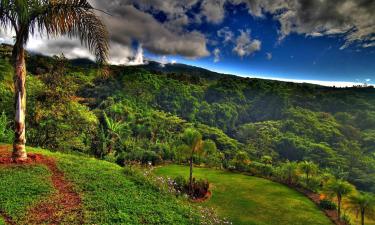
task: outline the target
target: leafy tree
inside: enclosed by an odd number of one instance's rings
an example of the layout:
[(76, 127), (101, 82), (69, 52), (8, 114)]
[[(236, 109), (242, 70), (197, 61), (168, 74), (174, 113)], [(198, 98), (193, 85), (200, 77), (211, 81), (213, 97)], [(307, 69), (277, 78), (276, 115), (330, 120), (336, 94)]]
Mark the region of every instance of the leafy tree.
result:
[(15, 104), (15, 137), (13, 151), (13, 158), (16, 160), (23, 160), (27, 159), (27, 154), (25, 149), (26, 137), (25, 125), (26, 103), (26, 90), (25, 86), (26, 80), (25, 46), (28, 41), (29, 37), (37, 31), (55, 36), (66, 35), (79, 38), (89, 49), (93, 51), (97, 58), (99, 63), (103, 63), (107, 60), (108, 46), (108, 35), (104, 25), (94, 13), (94, 9), (88, 1), (84, 0), (58, 0), (54, 1), (34, 0), (25, 0), (21, 1), (9, 0), (2, 0), (0, 4), (0, 25), (15, 31), (15, 42), (12, 54), (14, 70)]
[(351, 208), (361, 215), (361, 225), (365, 225), (365, 215), (370, 216), (375, 216), (375, 199), (373, 195), (372, 194), (360, 192), (359, 194), (353, 195), (349, 197), (349, 202), (351, 206)]
[(335, 195), (337, 199), (337, 206), (338, 220), (342, 219), (341, 218), (341, 214), (342, 198), (347, 195), (354, 191), (354, 187), (349, 183), (345, 181), (341, 180), (333, 179), (331, 180), (325, 184), (324, 188), (327, 193), (331, 195)]
[(250, 160), (247, 152), (243, 151), (238, 151), (235, 156), (232, 162), (236, 169), (240, 171), (245, 171), (247, 166), (250, 164)]
[(265, 164), (272, 165), (273, 160), (271, 156), (265, 155), (261, 157), (261, 162)]

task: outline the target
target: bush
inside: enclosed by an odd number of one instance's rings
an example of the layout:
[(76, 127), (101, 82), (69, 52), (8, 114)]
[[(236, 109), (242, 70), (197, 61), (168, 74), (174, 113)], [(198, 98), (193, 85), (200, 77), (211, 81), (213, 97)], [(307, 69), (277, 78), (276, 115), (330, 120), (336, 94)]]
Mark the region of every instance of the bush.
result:
[(327, 199), (322, 199), (324, 200), (320, 200), (319, 205), (322, 209), (327, 210), (336, 210), (337, 207), (335, 203)]
[(350, 218), (349, 215), (345, 214), (344, 213), (341, 217), (341, 220), (343, 224), (347, 225), (351, 225), (352, 223)]
[(14, 135), (13, 131), (10, 128), (10, 123), (11, 123), (8, 119), (5, 113), (6, 112), (3, 112), (0, 117), (0, 142), (11, 143), (13, 139)]
[[(202, 180), (204, 179), (197, 180), (193, 179), (193, 183), (192, 188), (191, 198), (195, 199), (199, 199), (205, 197), (209, 190), (209, 182), (206, 180)], [(174, 180), (174, 187), (177, 193), (180, 194), (184, 194), (182, 193), (189, 194), (189, 181), (185, 179), (185, 178), (181, 176), (177, 176)]]
[(162, 160), (160, 156), (156, 153), (152, 151), (145, 151), (144, 153), (143, 151), (142, 160), (142, 164), (145, 164), (152, 163), (152, 165), (154, 165), (159, 164)]
[(209, 182), (206, 180), (201, 180), (203, 179), (195, 181), (193, 181), (193, 190), (192, 197), (195, 199), (197, 199), (205, 197), (209, 190)]
[(272, 176), (273, 172), (273, 168), (272, 165), (257, 162), (253, 161), (248, 167), (248, 172), (250, 172), (252, 174), (257, 176), (268, 177)]
[(174, 185), (175, 190), (179, 193), (181, 193), (185, 192), (185, 188), (188, 184), (187, 180), (182, 176), (180, 175), (181, 176), (177, 176), (174, 180), (175, 184)]
[(300, 176), (300, 180), (299, 184), (306, 189), (310, 190), (314, 192), (320, 191), (318, 190), (321, 189), (321, 178), (317, 177), (313, 177), (309, 178), (308, 182), (307, 183), (306, 177), (302, 176), (301, 178)]

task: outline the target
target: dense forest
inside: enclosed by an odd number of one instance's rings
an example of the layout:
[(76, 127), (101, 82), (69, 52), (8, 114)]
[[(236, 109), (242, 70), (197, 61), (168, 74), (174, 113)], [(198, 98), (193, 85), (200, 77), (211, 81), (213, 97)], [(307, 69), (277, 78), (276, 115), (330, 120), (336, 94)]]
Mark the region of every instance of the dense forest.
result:
[[(181, 135), (186, 128), (193, 127), (201, 133), (204, 140), (214, 143), (215, 146), (206, 157), (196, 156), (195, 162), (217, 167), (232, 168), (241, 168), (236, 162), (240, 159), (246, 159), (247, 164), (266, 162), (275, 165), (287, 161), (311, 161), (319, 165), (320, 169), (347, 180), (356, 185), (358, 189), (375, 192), (375, 91), (374, 87), (340, 88), (238, 77), (211, 72), (203, 69), (177, 64), (160, 65), (154, 62), (140, 66), (110, 66), (108, 75), (101, 74), (94, 63), (84, 59), (68, 60), (63, 57), (50, 57), (28, 54), (27, 61), (28, 76), (27, 81), (27, 144), (59, 151), (72, 151), (91, 155), (121, 164), (134, 161), (157, 164), (163, 161), (183, 161), (183, 157), (177, 153), (182, 143)], [(11, 142), (13, 137), (11, 119), (13, 115), (13, 70), (10, 62), (11, 46), (1, 45), (0, 53), (0, 142)]]

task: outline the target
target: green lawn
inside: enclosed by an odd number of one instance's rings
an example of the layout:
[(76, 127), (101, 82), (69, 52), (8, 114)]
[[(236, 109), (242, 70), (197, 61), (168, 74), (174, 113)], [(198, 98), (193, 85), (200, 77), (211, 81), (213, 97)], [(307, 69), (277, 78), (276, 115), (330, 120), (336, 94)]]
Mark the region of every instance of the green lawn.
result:
[(5, 223), (4, 219), (0, 217), (0, 225), (5, 225)]
[[(6, 212), (10, 216), (12, 217), (15, 222), (19, 222), (23, 220), (27, 209), (39, 201), (49, 196), (53, 191), (50, 182), (50, 172), (43, 166), (19, 166), (5, 167), (0, 165), (0, 209)], [(0, 224), (4, 223), (3, 219), (0, 219)]]
[[(133, 177), (124, 173), (124, 169), (115, 164), (90, 158), (83, 156), (71, 155), (59, 153), (53, 153), (44, 150), (28, 148), (29, 152), (35, 152), (54, 157), (57, 161), (57, 166), (65, 173), (66, 179), (72, 182), (82, 199), (82, 205), (84, 213), (84, 224), (199, 224), (201, 220), (200, 212), (198, 208), (192, 205), (185, 200), (180, 200), (169, 194), (161, 192), (151, 185), (147, 184), (138, 184)], [(14, 221), (20, 224), (24, 221), (27, 210), (43, 199), (48, 198), (53, 192), (53, 187), (50, 178), (51, 174), (46, 167), (33, 165), (25, 166), (17, 166), (5, 167), (0, 165), (0, 209), (12, 217)], [(4, 219), (0, 217), (0, 225), (4, 224)]]
[(79, 156), (57, 153), (53, 153), (46, 151), (33, 149), (33, 151), (45, 154), (53, 157), (57, 159), (58, 167), (64, 172), (66, 177), (75, 185), (77, 190), (81, 195), (83, 202), (85, 224), (198, 224), (200, 220), (199, 211), (184, 201), (177, 200), (174, 196), (162, 193), (147, 185), (138, 185), (132, 181), (132, 177), (126, 176), (123, 168), (115, 164), (83, 156)]
[[(235, 224), (280, 225), (309, 225), (332, 224), (330, 221), (318, 207), (308, 199), (299, 193), (283, 185), (264, 179), (239, 174), (216, 170), (203, 168), (194, 168), (194, 175), (195, 177), (208, 179), (212, 186), (212, 190), (213, 194), (210, 200), (202, 204), (210, 207), (214, 207), (221, 216), (226, 217)], [(188, 176), (188, 167), (173, 165), (169, 165), (155, 169), (156, 174), (162, 176), (176, 177), (178, 175)]]

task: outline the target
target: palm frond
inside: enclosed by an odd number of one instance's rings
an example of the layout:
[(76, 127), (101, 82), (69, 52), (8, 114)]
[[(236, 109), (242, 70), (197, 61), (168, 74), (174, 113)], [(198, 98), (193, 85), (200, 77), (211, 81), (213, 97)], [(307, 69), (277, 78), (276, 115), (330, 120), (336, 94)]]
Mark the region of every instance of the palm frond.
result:
[(0, 3), (0, 26), (5, 28), (5, 29), (9, 27), (11, 25), (15, 25), (14, 21), (11, 20), (13, 20), (10, 16), (12, 5), (10, 1), (8, 0), (1, 0)]
[(79, 38), (82, 44), (95, 54), (98, 63), (105, 64), (108, 58), (109, 45), (108, 42), (108, 32), (105, 26), (96, 14), (94, 8), (85, 0), (51, 0), (41, 7), (37, 7), (31, 14), (30, 31), (34, 33), (35, 29), (44, 32), (49, 36), (55, 36), (66, 35), (71, 38), (74, 37)]

